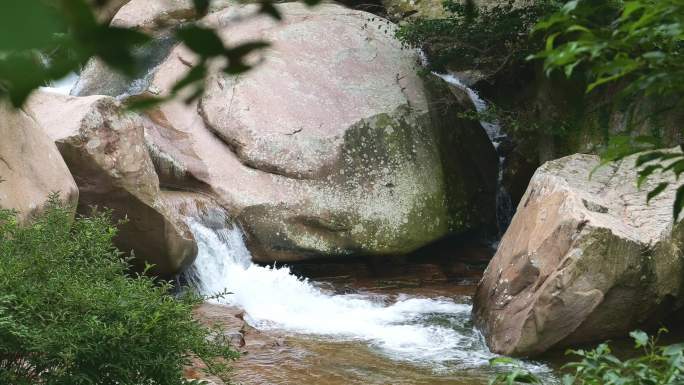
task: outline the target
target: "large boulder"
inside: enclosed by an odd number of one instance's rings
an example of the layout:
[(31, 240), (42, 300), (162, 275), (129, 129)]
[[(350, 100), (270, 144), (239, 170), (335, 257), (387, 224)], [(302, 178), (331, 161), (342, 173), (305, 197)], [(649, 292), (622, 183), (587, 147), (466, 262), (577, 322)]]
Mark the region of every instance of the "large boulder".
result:
[(502, 240), (479, 285), (475, 298), (474, 315), (476, 324), (483, 332), (491, 349), (498, 353), (521, 356), (534, 355), (553, 348), (623, 336), (635, 328), (651, 326), (682, 306), (682, 292), (684, 281), (684, 260), (681, 252), (684, 239), (684, 227), (680, 224), (673, 226), (672, 210), (677, 182), (673, 183), (659, 196), (646, 203), (646, 195), (662, 180), (654, 179), (638, 190), (633, 158), (599, 168), (589, 180), (589, 174), (599, 163), (598, 156), (574, 155), (546, 163), (537, 170), (519, 206), (512, 223)]
[(78, 212), (89, 213), (92, 206), (106, 207), (112, 210), (115, 219), (127, 219), (119, 228), (116, 244), (121, 250), (134, 252), (138, 264), (142, 267), (144, 262), (156, 265), (153, 272), (166, 276), (172, 275), (194, 260), (198, 250), (193, 237), (183, 220), (166, 203), (160, 189), (159, 181), (145, 143), (142, 119), (137, 115), (125, 112), (117, 101), (108, 96), (74, 97), (41, 91), (34, 94), (26, 106), (47, 131), (56, 144), (73, 175), (80, 191)]
[[(172, 101), (146, 113), (146, 136), (163, 186), (211, 194), (237, 218), (248, 235), (248, 242), (256, 260), (265, 262), (297, 260), (320, 256), (405, 254), (448, 233), (486, 225), (492, 217), (497, 156), (480, 126), (462, 123), (455, 116), (466, 108), (446, 92), (428, 91), (418, 73), (416, 52), (403, 49), (390, 30), (393, 26), (384, 20), (371, 20), (372, 15), (333, 4), (324, 4), (311, 9), (295, 2), (277, 6), (285, 18), (281, 23), (265, 16), (247, 18), (258, 10), (257, 6), (234, 6), (209, 14), (202, 22), (219, 28), (221, 36), (230, 44), (263, 39), (272, 44), (260, 66), (236, 77), (215, 72), (207, 82), (205, 94), (196, 102), (187, 104), (182, 101)], [(145, 79), (114, 87), (97, 81), (107, 76), (106, 68), (86, 67), (77, 88), (80, 94), (104, 93), (122, 97), (166, 94), (197, 60), (183, 45), (164, 51), (165, 59), (150, 69)], [(434, 94), (442, 96), (437, 108), (429, 102)], [(471, 204), (491, 197), (487, 205)], [(453, 171), (446, 180), (444, 169)], [(133, 7), (140, 1), (134, 0), (126, 6)]]
[(0, 208), (16, 210), (21, 221), (25, 221), (42, 208), (44, 204), (52, 193), (58, 193), (61, 199), (67, 204), (75, 208), (78, 200), (78, 191), (75, 182), (52, 140), (48, 137), (36, 121), (22, 110), (18, 110), (0, 102), (0, 165)]

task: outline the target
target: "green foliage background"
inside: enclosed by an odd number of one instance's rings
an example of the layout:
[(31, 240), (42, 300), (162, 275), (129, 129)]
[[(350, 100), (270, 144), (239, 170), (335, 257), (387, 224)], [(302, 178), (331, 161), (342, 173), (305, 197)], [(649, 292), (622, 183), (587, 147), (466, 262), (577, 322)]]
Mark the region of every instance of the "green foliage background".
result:
[[(529, 57), (542, 60), (547, 74), (560, 70), (569, 79), (579, 72), (583, 78), (588, 80), (586, 89), (588, 93), (605, 86), (618, 84), (622, 87), (618, 97), (633, 104), (641, 100), (651, 99), (660, 106), (653, 114), (659, 114), (684, 107), (684, 0), (639, 0), (625, 1), (603, 0), (599, 1), (573, 0), (566, 3), (559, 11), (537, 24), (535, 31), (546, 34), (545, 49)], [(658, 137), (628, 132), (612, 137), (603, 155), (604, 163), (620, 160), (629, 155), (639, 152), (646, 152), (637, 158), (635, 166), (639, 171), (638, 185), (657, 173), (672, 174), (677, 180), (684, 171), (684, 153), (658, 150), (663, 146)], [(678, 188), (673, 208), (673, 215), (677, 220), (684, 206), (684, 185)], [(663, 192), (669, 183), (663, 181), (647, 195), (649, 200)]]
[(478, 70), (492, 75), (511, 66), (521, 65), (527, 56), (542, 48), (541, 39), (530, 39), (529, 34), (539, 20), (560, 8), (560, 2), (553, 0), (539, 0), (525, 6), (517, 6), (513, 0), (505, 0), (488, 7), (477, 8), (472, 1), (446, 0), (442, 3), (447, 17), (439, 19), (417, 19), (400, 27), (397, 31), (397, 36), (401, 41), (410, 46), (424, 49), (429, 56), (431, 69), (442, 71), (448, 66), (459, 69)]

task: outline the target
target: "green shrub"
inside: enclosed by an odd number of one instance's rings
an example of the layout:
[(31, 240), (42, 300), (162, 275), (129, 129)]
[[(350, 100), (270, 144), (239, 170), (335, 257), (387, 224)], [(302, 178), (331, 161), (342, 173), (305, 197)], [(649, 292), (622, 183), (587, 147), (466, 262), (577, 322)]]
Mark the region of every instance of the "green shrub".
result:
[[(579, 361), (568, 363), (562, 369), (567, 372), (562, 379), (562, 385), (677, 385), (684, 384), (684, 343), (665, 346), (658, 346), (658, 339), (664, 328), (654, 338), (641, 331), (635, 331), (629, 334), (635, 340), (635, 349), (642, 349), (642, 355), (624, 360), (620, 359), (614, 355), (609, 345), (605, 343), (590, 351), (580, 350), (571, 350), (567, 353), (578, 357)], [(523, 383), (528, 384), (543, 384), (541, 380), (527, 370), (521, 368), (514, 360), (505, 358), (492, 360), (492, 365), (504, 364), (513, 366), (512, 370), (498, 375), (490, 381), (490, 385)]]
[(524, 63), (524, 58), (542, 48), (543, 39), (530, 39), (530, 31), (540, 19), (552, 13), (559, 8), (558, 2), (551, 0), (540, 0), (519, 6), (514, 5), (514, 1), (502, 2), (490, 7), (477, 8), (471, 1), (445, 0), (443, 6), (448, 13), (448, 17), (441, 19), (418, 19), (398, 28), (397, 37), (407, 45), (426, 49), (433, 69), (442, 70), (447, 64), (462, 69), (477, 69), (488, 74), (496, 73), (508, 65)]
[[(636, 107), (641, 100), (651, 99), (659, 107), (650, 115), (659, 115), (669, 111), (681, 110), (684, 105), (684, 0), (574, 0), (568, 2), (557, 12), (536, 26), (536, 30), (546, 35), (545, 48), (529, 58), (542, 60), (547, 74), (557, 71), (568, 77), (588, 79), (587, 92), (610, 85), (621, 86), (620, 98)], [(684, 172), (684, 155), (657, 150), (662, 144), (657, 136), (639, 136), (629, 133), (613, 137), (603, 155), (604, 163), (622, 159), (636, 152), (650, 151), (637, 159), (635, 167), (639, 169), (639, 186), (652, 174), (672, 172), (677, 178)], [(676, 220), (684, 207), (684, 185), (679, 185), (672, 211)], [(648, 200), (666, 190), (667, 183), (663, 182), (649, 193)]]
[(186, 383), (183, 379), (183, 369), (193, 358), (205, 361), (211, 373), (227, 379), (227, 360), (236, 357), (219, 330), (205, 328), (192, 318), (192, 310), (202, 299), (188, 294), (175, 299), (170, 293), (171, 285), (142, 275), (129, 275), (129, 265), (111, 242), (117, 231), (107, 213), (95, 213), (90, 217), (71, 218), (70, 211), (52, 197), (43, 212), (28, 226), (18, 226), (14, 212), (0, 209), (0, 383), (17, 385), (32, 384), (150, 384), (170, 385)]

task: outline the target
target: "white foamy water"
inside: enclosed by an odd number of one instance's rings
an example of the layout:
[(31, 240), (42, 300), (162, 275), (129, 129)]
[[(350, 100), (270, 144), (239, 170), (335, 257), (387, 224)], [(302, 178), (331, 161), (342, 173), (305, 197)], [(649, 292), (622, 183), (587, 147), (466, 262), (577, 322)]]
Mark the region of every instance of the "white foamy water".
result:
[(53, 82), (49, 87), (41, 87), (41, 89), (48, 91), (57, 93), (65, 95), (69, 95), (71, 90), (77, 82), (79, 78), (79, 74), (72, 72), (63, 78)]
[[(485, 100), (481, 98), (477, 92), (463, 83), (456, 75), (449, 73), (444, 74), (442, 73), (433, 72), (433, 74), (439, 77), (448, 83), (466, 91), (476, 110), (479, 114), (486, 113), (489, 107)], [(485, 130), (490, 140), (496, 148), (498, 146), (503, 135), (500, 124), (496, 119), (491, 119), (491, 121), (480, 121), (480, 123)]]
[(288, 268), (263, 267), (252, 263), (250, 255), (244, 244), (242, 232), (237, 227), (214, 230), (191, 220), (190, 225), (199, 245), (199, 254), (188, 275), (190, 281), (204, 296), (227, 291), (233, 293), (217, 301), (244, 309), (246, 322), (259, 329), (275, 329), (345, 340), (361, 340), (393, 359), (435, 364), (448, 363), (450, 367), (466, 368), (484, 366), (494, 355), (489, 352), (480, 335), (470, 324), (471, 305), (457, 303), (447, 298), (430, 299), (401, 296), (390, 303), (385, 303), (386, 298), (368, 295), (338, 295), (326, 292), (307, 281), (294, 276)]

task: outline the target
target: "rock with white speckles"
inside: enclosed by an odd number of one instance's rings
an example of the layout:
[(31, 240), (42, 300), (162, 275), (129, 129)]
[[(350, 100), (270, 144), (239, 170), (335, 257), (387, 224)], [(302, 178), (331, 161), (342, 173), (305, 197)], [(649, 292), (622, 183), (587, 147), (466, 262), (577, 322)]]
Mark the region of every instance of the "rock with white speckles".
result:
[(636, 186), (636, 174), (633, 158), (598, 169), (589, 180), (589, 174), (599, 163), (598, 156), (574, 155), (546, 163), (537, 170), (497, 251), (477, 289), (474, 312), (475, 320), (493, 351), (509, 355), (528, 356), (541, 353), (549, 349), (625, 336), (635, 328), (653, 326), (683, 305), (681, 290), (684, 286), (684, 260), (681, 252), (684, 240), (684, 224), (676, 224), (673, 231), (672, 209), (676, 183), (646, 205), (646, 194), (660, 182), (657, 178), (649, 181), (639, 190)]
[(168, 207), (163, 197), (158, 178), (144, 139), (143, 121), (139, 116), (125, 111), (115, 99), (105, 96), (73, 97), (41, 91), (35, 93), (28, 102), (27, 108), (46, 130), (48, 134), (55, 142), (74, 177), (80, 191), (78, 211), (87, 215), (93, 206), (112, 208), (115, 219), (127, 218), (127, 222), (120, 226), (115, 243), (123, 251), (134, 251), (137, 264), (149, 263), (155, 265), (154, 272), (164, 276), (172, 275), (194, 260), (197, 252), (197, 246), (188, 228), (175, 211)]
[[(272, 44), (262, 57), (250, 57), (250, 61), (264, 60), (252, 70), (236, 77), (215, 72), (206, 83), (206, 92), (196, 104), (172, 101), (146, 113), (146, 132), (162, 185), (210, 194), (242, 224), (255, 260), (266, 262), (299, 260), (324, 256), (389, 255), (410, 252), (453, 231), (460, 231), (485, 224), (493, 215), (497, 157), (481, 126), (460, 122), (455, 115), (466, 107), (449, 94), (436, 92), (418, 74), (416, 51), (406, 50), (393, 37), (391, 23), (364, 12), (351, 10), (335, 4), (322, 4), (312, 9), (296, 2), (277, 6), (285, 18), (282, 23), (265, 16), (244, 18), (258, 10), (258, 6), (235, 6), (209, 14), (203, 22), (218, 27), (223, 38), (230, 44), (262, 39)], [(196, 60), (186, 48), (179, 44), (169, 50), (165, 59), (151, 69), (138, 96), (166, 94)], [(121, 95), (108, 86), (98, 88), (97, 73), (85, 68), (82, 92)], [(439, 103), (431, 103), (438, 95)]]
[(72, 176), (51, 139), (47, 136), (38, 122), (21, 110), (15, 110), (0, 102), (0, 208), (16, 210), (20, 221), (24, 222), (43, 207), (51, 193), (59, 193), (61, 200), (75, 208), (78, 200), (78, 190)]

